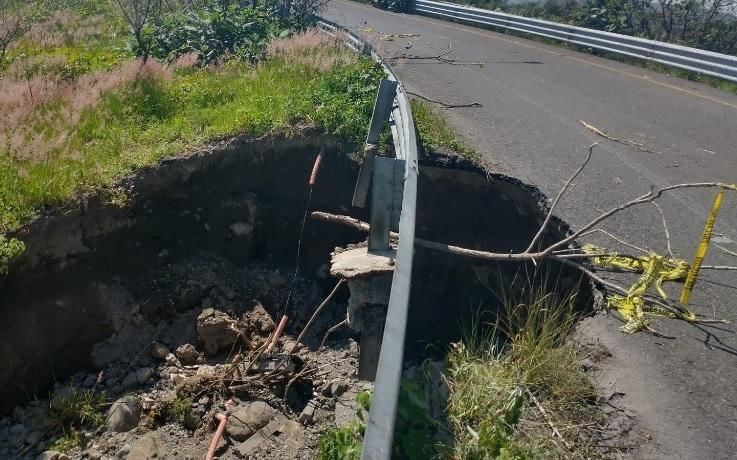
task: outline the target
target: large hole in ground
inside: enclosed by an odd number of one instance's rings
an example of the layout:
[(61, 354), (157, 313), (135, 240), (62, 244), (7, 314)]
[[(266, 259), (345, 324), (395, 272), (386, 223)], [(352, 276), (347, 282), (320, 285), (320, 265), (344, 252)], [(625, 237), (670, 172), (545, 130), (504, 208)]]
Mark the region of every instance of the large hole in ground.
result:
[[(311, 197), (312, 207), (344, 214), (350, 202), (358, 166), (339, 151), (341, 147), (334, 139), (310, 134), (289, 139), (278, 136), (255, 142), (242, 139), (228, 141), (186, 158), (169, 160), (136, 176), (125, 185), (133, 192), (131, 202), (122, 207), (107, 204), (104, 198), (87, 199), (78, 207), (41, 218), (18, 235), (29, 248), (0, 286), (1, 329), (0, 352), (4, 364), (0, 369), (0, 412), (11, 410), (16, 403), (47, 390), (52, 381), (59, 380), (91, 364), (103, 366), (120, 358), (132, 366), (148, 364), (147, 352), (140, 353), (143, 346), (157, 339), (172, 347), (194, 341), (194, 316), (206, 307), (241, 313), (258, 300), (277, 321), (284, 311), (294, 269), (295, 253), (305, 208), (306, 181), (318, 150), (327, 149), (320, 173), (321, 181)], [(301, 248), (300, 276), (295, 285), (293, 303), (299, 306), (286, 332), (296, 336), (308, 315), (333, 287), (328, 272), (331, 250), (362, 238), (356, 231), (308, 221)], [(346, 298), (341, 298), (328, 314), (342, 316), (339, 306)], [(96, 346), (90, 363), (92, 346), (106, 339), (108, 343)], [(308, 337), (308, 345), (314, 345), (315, 337)]]
[[(405, 358), (409, 360), (420, 359), (428, 353), (444, 353), (449, 343), (460, 340), (478, 320), (493, 321), (493, 313), (504, 306), (501, 297), (520, 298), (522, 290), (545, 284), (547, 288), (564, 297), (576, 292), (576, 307), (581, 313), (592, 309), (592, 294), (589, 283), (583, 282), (579, 271), (553, 263), (491, 263), (417, 247), (415, 255)], [(461, 160), (440, 159), (422, 163), (419, 182), (416, 237), (466, 248), (500, 253), (525, 251), (545, 218), (544, 205), (545, 197), (536, 189), (506, 176), (488, 173), (479, 167)], [(561, 239), (568, 230), (564, 223), (554, 219), (541, 239), (541, 246)]]
[[(186, 343), (197, 344), (196, 319), (206, 308), (221, 310), (246, 323), (263, 328), (254, 340), (261, 340), (274, 327), (261, 324), (258, 308), (261, 304), (275, 322), (284, 312), (290, 290), (294, 306), (285, 334), (294, 339), (315, 307), (323, 300), (335, 284), (328, 271), (332, 249), (364, 240), (365, 235), (349, 228), (308, 220), (301, 245), (299, 276), (291, 289), (298, 238), (305, 213), (306, 181), (318, 150), (327, 152), (309, 208), (366, 219), (365, 213), (349, 208), (358, 170), (334, 139), (310, 133), (297, 137), (273, 136), (262, 140), (230, 139), (189, 157), (168, 160), (135, 176), (124, 184), (133, 191), (128, 204), (111, 206), (104, 197), (84, 199), (80, 205), (39, 219), (19, 234), (29, 250), (11, 266), (11, 273), (0, 284), (0, 384), (0, 412), (7, 413), (24, 400), (45, 396), (52, 385), (73, 376), (74, 384), (83, 388), (103, 388), (112, 396), (154, 388), (174, 372), (148, 354), (151, 341), (163, 343), (172, 351)], [(491, 175), (474, 166), (449, 159), (423, 163), (419, 186), (417, 236), (470, 248), (501, 252), (524, 249), (543, 219), (538, 192), (506, 177)], [(405, 359), (410, 363), (444, 355), (448, 344), (461, 338), (464, 328), (480, 311), (500, 308), (493, 288), (514, 286), (510, 280), (533, 271), (550, 273), (563, 290), (575, 288), (581, 276), (559, 267), (527, 267), (516, 264), (490, 264), (417, 248), (415, 257)], [(355, 394), (365, 386), (357, 384), (343, 395), (342, 381), (353, 382), (358, 361), (357, 334), (344, 327), (335, 332), (319, 355), (318, 368), (330, 370), (297, 382), (284, 407), (295, 417), (316, 401), (312, 433), (348, 421), (355, 412)], [(346, 317), (347, 289), (322, 313), (304, 340), (307, 349), (316, 350), (326, 330)], [(32, 413), (21, 408), (0, 424), (0, 454), (29, 444), (23, 437), (7, 435), (12, 425)], [(196, 430), (191, 447), (179, 453), (200, 456), (212, 429)], [(142, 385), (129, 380), (134, 371), (153, 367), (158, 373)], [(196, 409), (204, 421), (223, 408), (210, 402)], [(557, 222), (544, 238), (557, 239), (566, 229)], [(590, 294), (586, 288), (578, 298), (581, 309), (590, 304)], [(103, 439), (111, 452), (127, 439)], [(208, 364), (225, 363), (227, 352), (207, 358)], [(53, 439), (43, 438), (26, 451), (45, 448)], [(241, 396), (246, 400), (269, 400), (257, 392)], [(163, 443), (191, 436), (184, 431)], [(315, 448), (313, 439), (304, 443), (306, 450)]]

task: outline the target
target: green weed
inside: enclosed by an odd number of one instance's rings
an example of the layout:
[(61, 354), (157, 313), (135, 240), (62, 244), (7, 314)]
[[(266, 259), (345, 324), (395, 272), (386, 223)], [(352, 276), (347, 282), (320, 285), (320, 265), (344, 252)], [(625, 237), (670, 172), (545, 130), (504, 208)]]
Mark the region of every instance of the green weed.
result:
[[(541, 288), (532, 288), (514, 298), (502, 296), (505, 307), (493, 323), (484, 325), (479, 322), (471, 326), (464, 341), (454, 344), (448, 356), (450, 397), (447, 416), (456, 440), (453, 457), (467, 459), (536, 458), (586, 458), (585, 446), (575, 446), (579, 427), (596, 420), (596, 414), (589, 402), (595, 395), (595, 390), (579, 365), (579, 357), (567, 339), (576, 320), (573, 296), (559, 297)], [(541, 404), (562, 433), (574, 446), (573, 452), (565, 450), (550, 435), (547, 421), (531, 397)]]
[(0, 274), (7, 274), (10, 261), (14, 258), (20, 255), (25, 251), (25, 244), (15, 238), (8, 238), (0, 234)]
[(458, 154), (462, 157), (473, 162), (478, 162), (481, 158), (479, 154), (457, 137), (444, 118), (430, 107), (427, 103), (416, 100), (411, 100), (411, 105), (412, 113), (418, 132), (418, 138), (423, 149), (427, 152), (432, 152), (434, 148), (439, 148), (448, 149)]
[[(362, 142), (370, 117), (381, 71), (370, 59), (358, 59), (343, 50), (331, 59), (329, 69), (319, 68), (307, 61), (297, 61), (276, 55), (255, 66), (243, 61), (231, 61), (219, 66), (140, 74), (118, 88), (103, 93), (95, 104), (86, 108), (76, 117), (67, 116), (74, 104), (67, 100), (60, 100), (37, 107), (17, 129), (30, 139), (44, 146), (22, 155), (10, 149), (0, 153), (0, 233), (14, 230), (43, 208), (61, 203), (80, 189), (108, 187), (125, 174), (206, 142), (210, 139), (239, 134), (257, 136), (301, 122), (318, 126), (350, 142)], [(40, 151), (47, 152), (42, 158), (26, 158)], [(24, 152), (30, 144), (24, 142), (18, 145)], [(14, 133), (7, 131), (0, 134), (10, 139)]]
[(172, 421), (180, 422), (180, 423), (184, 421), (186, 416), (192, 411), (192, 405), (194, 402), (194, 397), (178, 397), (166, 406), (166, 418)]
[(31, 421), (47, 434), (59, 436), (49, 448), (63, 452), (84, 444), (85, 439), (81, 432), (83, 430), (94, 430), (103, 424), (104, 418), (102, 411), (106, 405), (107, 400), (104, 394), (97, 393), (92, 390), (83, 390), (71, 387), (58, 390), (51, 395), (47, 410), (39, 412)]
[(370, 405), (370, 393), (365, 391), (357, 394), (357, 399), (358, 405), (356, 414), (357, 418), (348, 424), (342, 427), (331, 428), (322, 433), (319, 438), (316, 456), (317, 460), (356, 460), (360, 459), (362, 446), (362, 442), (365, 431), (366, 418)]

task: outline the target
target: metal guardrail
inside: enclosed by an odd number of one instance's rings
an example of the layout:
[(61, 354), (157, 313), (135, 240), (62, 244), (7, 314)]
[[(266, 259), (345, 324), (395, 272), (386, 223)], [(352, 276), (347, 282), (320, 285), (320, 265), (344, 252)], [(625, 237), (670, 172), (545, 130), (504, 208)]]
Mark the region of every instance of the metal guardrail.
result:
[(642, 59), (723, 79), (737, 82), (737, 56), (723, 54), (646, 39), (514, 15), (462, 5), (426, 0), (415, 0), (410, 7), (410, 12), (473, 25), (500, 28), (545, 37), (578, 45)]
[[(382, 65), (389, 81), (397, 83), (389, 85), (395, 92), (389, 120), (397, 158), (404, 166), (403, 188), (398, 228), (400, 237), (396, 252), (394, 272), (372, 400), (362, 450), (362, 460), (389, 460), (391, 456), (402, 368), (409, 301), (413, 254), (417, 195), (418, 157), (416, 134), (408, 97), (403, 87), (392, 70), (368, 44), (349, 31), (329, 21), (323, 20), (317, 24), (327, 33), (344, 40), (351, 49), (364, 54), (370, 54), (374, 60)], [(368, 188), (361, 192), (357, 186), (357, 195), (367, 192)]]

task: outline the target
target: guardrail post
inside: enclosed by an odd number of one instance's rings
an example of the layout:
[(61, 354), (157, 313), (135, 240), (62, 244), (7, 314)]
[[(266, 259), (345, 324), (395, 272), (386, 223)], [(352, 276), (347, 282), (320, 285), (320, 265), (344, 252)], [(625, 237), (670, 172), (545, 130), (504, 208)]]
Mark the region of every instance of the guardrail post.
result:
[(352, 206), (363, 208), (365, 204), (368, 193), (374, 161), (374, 157), (377, 153), (379, 137), (384, 124), (388, 121), (397, 87), (397, 81), (389, 79), (383, 79), (380, 84), (377, 97), (374, 108), (364, 149), (364, 156), (362, 164), (360, 168), (357, 182), (352, 201)]
[(371, 206), (368, 251), (374, 253), (387, 253), (389, 249), (389, 236), (392, 226), (398, 227), (399, 216), (401, 212), (401, 205), (403, 193), (405, 161), (386, 157), (376, 157), (374, 167), (372, 202)]

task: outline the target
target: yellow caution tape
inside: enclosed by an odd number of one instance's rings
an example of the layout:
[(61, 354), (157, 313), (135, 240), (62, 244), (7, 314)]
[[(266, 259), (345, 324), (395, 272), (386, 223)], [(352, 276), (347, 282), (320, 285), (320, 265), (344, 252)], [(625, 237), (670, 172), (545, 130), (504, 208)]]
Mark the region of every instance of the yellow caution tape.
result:
[(655, 306), (647, 305), (644, 296), (651, 287), (655, 288), (662, 298), (669, 299), (667, 294), (662, 287), (663, 281), (679, 281), (685, 279), (689, 271), (689, 265), (685, 260), (677, 259), (668, 259), (653, 252), (641, 257), (623, 256), (619, 255), (615, 252), (605, 250), (592, 244), (586, 244), (582, 249), (585, 254), (598, 254), (592, 259), (596, 265), (603, 268), (611, 268), (643, 274), (629, 289), (626, 297), (615, 295), (608, 298), (607, 304), (608, 308), (616, 310), (625, 321), (625, 325), (619, 329), (625, 333), (634, 333), (648, 327), (649, 323), (644, 315), (679, 318), (689, 321), (695, 320), (695, 316), (691, 311), (677, 312)]
[(721, 189), (716, 196), (711, 210), (708, 216), (700, 243), (697, 249), (681, 293), (680, 302), (684, 307), (688, 304), (703, 261), (707, 253), (709, 244), (717, 216), (720, 209), (724, 192), (724, 189)]
[[(729, 184), (719, 184), (723, 187), (717, 194), (706, 222), (703, 234), (692, 264), (682, 259), (669, 259), (652, 252), (644, 256), (624, 256), (588, 243), (582, 247), (584, 253), (594, 255), (593, 262), (600, 267), (640, 273), (643, 275), (628, 289), (627, 296), (612, 295), (607, 299), (607, 307), (617, 311), (626, 322), (619, 330), (628, 333), (634, 333), (648, 327), (649, 323), (645, 315), (682, 319), (688, 321), (696, 321), (696, 315), (687, 308), (688, 303), (702, 264), (707, 252), (717, 216), (721, 206), (724, 190), (737, 190), (737, 185)], [(647, 304), (644, 296), (650, 288), (654, 287), (663, 299), (670, 299), (662, 287), (663, 281), (685, 281), (680, 300), (682, 311), (675, 311)]]

